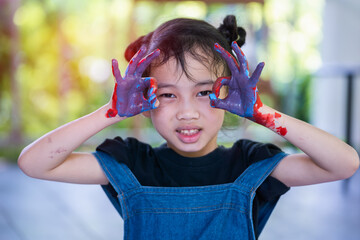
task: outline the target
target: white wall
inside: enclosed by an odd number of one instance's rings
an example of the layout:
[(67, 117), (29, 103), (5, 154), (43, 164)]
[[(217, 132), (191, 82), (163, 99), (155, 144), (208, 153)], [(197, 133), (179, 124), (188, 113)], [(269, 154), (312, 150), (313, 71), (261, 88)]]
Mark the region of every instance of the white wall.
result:
[(360, 142), (360, 60), (360, 0), (326, 0), (323, 16), (323, 39), (320, 48), (323, 64), (314, 80), (313, 87), (312, 123), (317, 126), (343, 139), (345, 138), (346, 98), (346, 81), (345, 76), (347, 71), (353, 70), (357, 74), (354, 80), (353, 99), (353, 123), (352, 140), (353, 144), (359, 152)]

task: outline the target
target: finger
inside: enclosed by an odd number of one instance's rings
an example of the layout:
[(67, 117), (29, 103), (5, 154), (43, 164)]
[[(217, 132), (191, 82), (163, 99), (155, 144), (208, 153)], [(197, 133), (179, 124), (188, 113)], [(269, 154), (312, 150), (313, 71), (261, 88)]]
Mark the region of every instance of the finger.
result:
[(157, 49), (155, 50), (140, 60), (135, 71), (135, 74), (138, 76), (142, 76), (142, 75), (145, 70), (149, 65), (152, 61), (160, 55), (160, 51), (161, 50)]
[(249, 78), (249, 67), (248, 62), (245, 55), (241, 49), (235, 41), (234, 41), (231, 46), (235, 53), (237, 57), (240, 64), (240, 68)]
[(112, 59), (112, 72), (116, 82), (120, 81), (122, 78), (118, 65), (118, 63), (116, 59)]
[(263, 69), (265, 65), (265, 64), (266, 63), (262, 62), (258, 64), (250, 79), (251, 84), (254, 88), (256, 86), (257, 82), (258, 82)]
[(153, 109), (158, 107), (160, 103), (157, 98), (156, 94), (157, 90), (157, 83), (155, 78), (148, 78), (149, 85), (147, 93), (147, 97), (148, 97), (147, 101), (150, 109)]
[(217, 105), (218, 100), (219, 100), (215, 93), (211, 93), (209, 96), (210, 100), (210, 106), (212, 107), (216, 107)]
[(213, 93), (209, 95), (210, 101), (210, 106), (215, 108), (219, 108), (222, 109), (227, 110), (229, 109), (229, 105), (226, 100), (222, 99), (216, 97), (214, 93)]
[(232, 74), (235, 74), (239, 67), (237, 60), (227, 51), (217, 43), (215, 43), (214, 46), (215, 50), (221, 54), (221, 55), (227, 63), (229, 67)]
[(125, 72), (125, 76), (130, 75), (134, 75), (135, 71), (139, 61), (140, 61), (145, 54), (146, 53), (146, 49), (143, 45), (138, 51), (132, 58), (129, 63), (127, 68)]
[(148, 77), (143, 79), (139, 85), (139, 91), (143, 92), (144, 91), (147, 89), (146, 96), (143, 96), (143, 106), (142, 111), (156, 108), (159, 104), (159, 102), (156, 96), (157, 88), (157, 82), (155, 78)]
[(229, 77), (221, 77), (217, 79), (213, 85), (212, 90), (213, 93), (215, 93), (215, 96), (218, 97), (219, 97), (221, 87), (225, 85), (229, 85), (230, 81), (231, 78)]

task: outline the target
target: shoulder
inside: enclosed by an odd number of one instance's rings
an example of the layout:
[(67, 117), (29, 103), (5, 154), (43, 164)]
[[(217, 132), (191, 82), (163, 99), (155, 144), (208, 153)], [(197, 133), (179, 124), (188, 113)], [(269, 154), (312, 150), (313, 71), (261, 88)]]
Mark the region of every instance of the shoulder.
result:
[(96, 148), (96, 151), (104, 152), (113, 157), (116, 161), (124, 163), (128, 165), (131, 169), (137, 159), (141, 158), (144, 154), (148, 154), (154, 149), (148, 144), (142, 142), (135, 138), (130, 137), (125, 139), (120, 137), (116, 137), (112, 139), (107, 139)]
[(271, 143), (263, 143), (254, 141), (247, 139), (240, 139), (234, 143), (230, 151), (232, 151), (235, 153), (239, 154), (239, 152), (241, 152), (244, 158), (247, 159), (248, 165), (274, 156), (282, 151), (279, 147)]
[(116, 137), (112, 139), (107, 139), (96, 148), (97, 151), (101, 151), (106, 152), (115, 151), (120, 149), (122, 150), (125, 148), (134, 150), (138, 150), (142, 148), (147, 148), (151, 147), (150, 145), (142, 142), (136, 139), (131, 137), (124, 139), (120, 137)]

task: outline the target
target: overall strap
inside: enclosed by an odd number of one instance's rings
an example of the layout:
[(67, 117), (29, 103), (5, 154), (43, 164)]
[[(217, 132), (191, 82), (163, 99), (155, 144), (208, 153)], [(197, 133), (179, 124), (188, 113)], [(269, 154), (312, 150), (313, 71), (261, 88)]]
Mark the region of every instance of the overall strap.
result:
[(236, 179), (234, 183), (237, 185), (245, 186), (249, 187), (250, 191), (255, 191), (271, 173), (282, 159), (288, 154), (281, 152), (272, 157), (255, 163), (251, 165)]
[(117, 162), (114, 158), (109, 155), (101, 151), (97, 151), (92, 154), (95, 156), (107, 177), (109, 181), (118, 194), (123, 194), (130, 190), (132, 190), (141, 187), (140, 183), (138, 181), (126, 164), (121, 163)]

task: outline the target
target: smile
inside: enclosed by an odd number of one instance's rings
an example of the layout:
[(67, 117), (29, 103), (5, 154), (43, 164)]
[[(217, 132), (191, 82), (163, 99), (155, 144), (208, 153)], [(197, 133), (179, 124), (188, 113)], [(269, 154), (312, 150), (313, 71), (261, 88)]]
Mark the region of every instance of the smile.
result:
[(188, 144), (192, 143), (196, 143), (199, 139), (201, 135), (202, 130), (199, 128), (189, 127), (185, 127), (187, 128), (180, 128), (176, 129), (176, 134), (179, 140), (184, 143)]
[(180, 134), (186, 135), (188, 136), (193, 135), (199, 132), (201, 130), (197, 129), (189, 129), (191, 130), (185, 129), (187, 130), (177, 130), (177, 132), (182, 133)]

